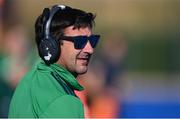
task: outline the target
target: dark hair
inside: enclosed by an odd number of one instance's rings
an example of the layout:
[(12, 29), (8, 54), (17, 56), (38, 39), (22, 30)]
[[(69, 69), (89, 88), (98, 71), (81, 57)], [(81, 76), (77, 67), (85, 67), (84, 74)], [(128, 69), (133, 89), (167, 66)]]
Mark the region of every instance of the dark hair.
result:
[[(67, 6), (68, 9), (62, 10), (58, 10), (54, 15), (51, 22), (50, 27), (50, 33), (53, 37), (57, 39), (64, 34), (64, 29), (70, 26), (74, 26), (74, 29), (78, 28), (83, 28), (87, 27), (92, 28), (94, 26), (95, 22), (94, 20), (96, 16), (94, 14), (90, 13), (88, 13), (84, 11), (77, 9), (72, 8)], [(35, 25), (35, 37), (37, 45), (39, 44), (41, 38), (42, 39), (44, 36), (44, 26), (47, 18), (44, 17), (47, 16), (42, 13), (37, 19)]]

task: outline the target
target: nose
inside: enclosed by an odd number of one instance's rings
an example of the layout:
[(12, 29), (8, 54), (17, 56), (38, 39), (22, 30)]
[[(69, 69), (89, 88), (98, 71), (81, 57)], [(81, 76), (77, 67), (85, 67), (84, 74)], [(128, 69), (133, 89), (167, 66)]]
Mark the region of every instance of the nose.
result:
[(94, 48), (92, 48), (92, 47), (89, 41), (88, 41), (84, 48), (83, 47), (83, 52), (90, 53), (88, 54), (93, 54), (94, 50)]

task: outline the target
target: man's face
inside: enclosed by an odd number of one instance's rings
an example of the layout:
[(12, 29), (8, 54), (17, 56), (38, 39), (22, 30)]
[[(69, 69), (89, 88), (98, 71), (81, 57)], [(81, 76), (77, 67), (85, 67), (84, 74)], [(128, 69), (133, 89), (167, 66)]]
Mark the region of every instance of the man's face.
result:
[[(61, 45), (61, 53), (60, 58), (58, 62), (60, 64), (63, 66), (72, 73), (75, 74), (83, 74), (87, 72), (89, 60), (90, 60), (90, 56), (92, 55), (94, 51), (89, 41), (87, 43), (83, 49), (75, 49), (74, 47), (74, 43), (69, 41), (63, 40), (63, 45)], [(73, 30), (73, 26), (69, 26), (71, 27), (67, 27), (64, 32), (64, 36), (90, 36), (92, 33), (91, 29), (87, 27), (86, 28), (74, 29)]]

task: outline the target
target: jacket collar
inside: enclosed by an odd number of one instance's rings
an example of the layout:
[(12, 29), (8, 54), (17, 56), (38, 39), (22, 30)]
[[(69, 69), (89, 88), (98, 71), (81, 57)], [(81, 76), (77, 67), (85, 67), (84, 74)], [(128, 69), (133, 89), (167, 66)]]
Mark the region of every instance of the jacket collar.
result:
[(63, 81), (64, 80), (69, 86), (70, 84), (70, 87), (74, 89), (75, 90), (76, 90), (80, 91), (84, 89), (78, 82), (76, 78), (66, 69), (62, 66), (58, 64), (54, 64), (56, 63), (49, 65), (51, 66), (47, 66), (45, 63), (41, 62), (40, 64), (39, 62), (39, 67), (40, 65), (39, 69), (41, 66), (41, 69), (45, 69), (43, 68), (48, 69), (50, 69), (48, 70), (54, 71), (60, 75)]

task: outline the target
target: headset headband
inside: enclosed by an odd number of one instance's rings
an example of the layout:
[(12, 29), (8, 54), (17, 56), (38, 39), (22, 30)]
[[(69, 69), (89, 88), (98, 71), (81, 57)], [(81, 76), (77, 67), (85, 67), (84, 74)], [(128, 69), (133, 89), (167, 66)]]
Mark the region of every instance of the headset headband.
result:
[(50, 15), (45, 27), (45, 38), (48, 39), (49, 38), (50, 30), (50, 26), (52, 19), (54, 15), (58, 10), (62, 10), (66, 9), (66, 6), (64, 5), (56, 5), (52, 7), (50, 11)]

